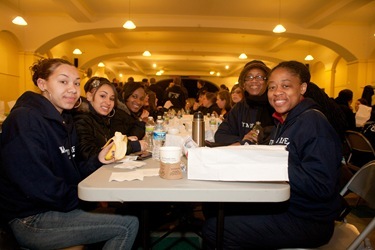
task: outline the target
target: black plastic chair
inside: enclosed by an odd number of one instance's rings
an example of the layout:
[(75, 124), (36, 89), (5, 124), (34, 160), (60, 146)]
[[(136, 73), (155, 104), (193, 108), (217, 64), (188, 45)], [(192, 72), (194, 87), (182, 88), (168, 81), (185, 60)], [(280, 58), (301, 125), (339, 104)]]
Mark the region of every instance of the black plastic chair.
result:
[(368, 140), (362, 133), (356, 131), (348, 130), (345, 133), (345, 137), (347, 144), (349, 148), (349, 155), (346, 161), (349, 168), (355, 172), (359, 170), (362, 166), (370, 161), (375, 160), (375, 151), (371, 144)]

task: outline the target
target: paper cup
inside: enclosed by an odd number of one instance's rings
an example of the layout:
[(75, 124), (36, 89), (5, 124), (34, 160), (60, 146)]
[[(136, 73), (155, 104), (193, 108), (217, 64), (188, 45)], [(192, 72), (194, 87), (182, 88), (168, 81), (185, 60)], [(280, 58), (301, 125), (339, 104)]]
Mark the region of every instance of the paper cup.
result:
[(174, 180), (173, 179), (182, 179), (181, 160), (182, 152), (181, 147), (169, 146), (165, 146), (160, 148), (160, 164), (159, 175), (161, 178)]

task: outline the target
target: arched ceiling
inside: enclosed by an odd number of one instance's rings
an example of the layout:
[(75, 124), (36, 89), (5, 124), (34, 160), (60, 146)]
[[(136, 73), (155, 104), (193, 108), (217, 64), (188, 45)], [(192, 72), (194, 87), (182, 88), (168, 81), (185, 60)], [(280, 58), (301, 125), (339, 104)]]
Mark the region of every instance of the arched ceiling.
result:
[[(302, 61), (308, 53), (314, 54), (315, 62), (332, 63), (338, 56), (349, 62), (374, 59), (375, 37), (375, 0), (269, 0), (265, 1), (245, 0), (226, 1), (222, 0), (111, 0), (0, 0), (0, 28), (11, 32), (17, 36), (25, 51), (30, 51), (43, 54), (71, 53), (75, 47), (81, 49), (84, 53), (78, 56), (68, 55), (79, 59), (79, 68), (95, 67), (102, 60), (113, 72), (130, 74), (153, 75), (162, 68), (167, 75), (205, 76), (211, 71), (220, 72), (222, 76), (237, 76), (239, 71), (248, 60), (257, 59), (263, 60), (271, 67), (280, 61), (292, 59)], [(23, 15), (30, 25), (23, 27), (15, 26), (10, 21), (17, 15)], [(280, 34), (272, 34), (272, 29), (279, 21), (286, 27), (287, 32)], [(121, 25), (130, 17), (138, 27), (133, 30), (124, 30)], [(237, 57), (242, 51), (248, 55), (248, 59), (242, 60)], [(143, 50), (150, 50), (152, 57), (142, 57)], [(230, 69), (224, 69), (227, 64)], [(152, 67), (156, 62), (157, 68)]]

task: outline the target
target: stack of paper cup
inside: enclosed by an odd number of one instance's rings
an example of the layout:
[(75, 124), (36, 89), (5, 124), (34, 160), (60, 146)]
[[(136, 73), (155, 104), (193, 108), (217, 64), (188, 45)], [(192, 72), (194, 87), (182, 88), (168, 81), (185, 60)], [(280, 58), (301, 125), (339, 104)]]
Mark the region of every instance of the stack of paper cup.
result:
[(159, 175), (161, 178), (173, 180), (176, 179), (182, 179), (181, 160), (182, 152), (181, 147), (171, 146), (165, 146), (160, 148), (160, 166)]

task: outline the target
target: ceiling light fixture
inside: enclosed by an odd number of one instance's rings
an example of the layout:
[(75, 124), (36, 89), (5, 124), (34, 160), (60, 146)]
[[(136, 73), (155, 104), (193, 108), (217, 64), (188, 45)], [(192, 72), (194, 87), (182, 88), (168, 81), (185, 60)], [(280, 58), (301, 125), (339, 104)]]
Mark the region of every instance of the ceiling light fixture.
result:
[(74, 48), (73, 54), (77, 55), (81, 55), (82, 53), (82, 51), (80, 49), (76, 48), (75, 50)]
[(273, 30), (274, 33), (282, 33), (286, 31), (285, 27), (281, 24), (280, 19), (281, 21), (281, 0), (279, 0), (279, 12), (278, 14), (279, 18), (279, 22), (278, 22), (279, 24), (275, 26), (275, 28)]
[(135, 29), (136, 27), (136, 25), (130, 20), (128, 20), (124, 23), (123, 28), (128, 29)]
[(142, 55), (147, 57), (151, 56), (151, 53), (147, 50), (145, 51), (144, 51)]
[(247, 59), (247, 55), (245, 53), (241, 53), (239, 57), (239, 59)]
[(310, 61), (314, 60), (314, 57), (310, 54), (306, 56), (305, 59), (306, 61)]
[(210, 75), (214, 75), (215, 73), (215, 71), (210, 71)]
[(130, 19), (130, 0), (128, 0), (128, 20), (124, 23), (123, 28), (128, 29), (135, 29), (136, 27), (136, 26)]
[(27, 24), (27, 23), (24, 19), (23, 17), (19, 16), (15, 17), (12, 21), (12, 23), (17, 24), (15, 25), (26, 26)]
[[(12, 23), (17, 25), (24, 26), (28, 25), (24, 18), (22, 16), (19, 16), (15, 17), (12, 21)], [(21, 0), (18, 0), (18, 9), (21, 13), (20, 1)]]
[(306, 56), (304, 60), (309, 61), (315, 60), (314, 59), (314, 58), (311, 54), (311, 41), (308, 45), (309, 51), (308, 50), (308, 55)]
[(274, 33), (282, 33), (286, 31), (285, 27), (283, 25), (279, 24), (278, 25), (277, 24), (273, 30)]
[(98, 67), (105, 67), (105, 64), (102, 62), (101, 61), (98, 65)]

